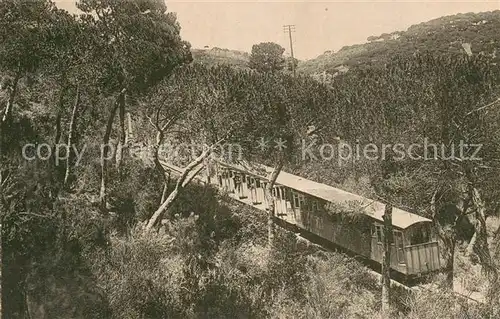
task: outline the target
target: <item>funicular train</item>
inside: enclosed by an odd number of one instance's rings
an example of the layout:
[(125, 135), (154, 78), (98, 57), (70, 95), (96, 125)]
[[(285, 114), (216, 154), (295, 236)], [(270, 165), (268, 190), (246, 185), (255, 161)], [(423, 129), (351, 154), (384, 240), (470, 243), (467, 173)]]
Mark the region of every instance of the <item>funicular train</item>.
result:
[[(378, 264), (382, 262), (383, 245), (382, 239), (384, 204), (349, 192), (281, 171), (274, 186), (272, 197), (275, 202), (275, 216), (282, 221), (312, 234), (346, 250)], [(438, 242), (430, 219), (393, 207), (392, 217), (393, 233), (391, 248), (391, 269), (407, 278), (411, 278), (424, 275), (441, 270), (441, 266)], [(211, 173), (210, 183), (229, 194), (233, 198), (263, 210), (268, 207), (266, 189), (272, 168), (262, 165), (252, 166), (217, 163), (216, 167)], [(366, 215), (365, 223), (346, 222), (339, 218), (327, 212), (332, 207), (348, 207), (350, 203), (355, 203), (362, 208), (362, 213)]]

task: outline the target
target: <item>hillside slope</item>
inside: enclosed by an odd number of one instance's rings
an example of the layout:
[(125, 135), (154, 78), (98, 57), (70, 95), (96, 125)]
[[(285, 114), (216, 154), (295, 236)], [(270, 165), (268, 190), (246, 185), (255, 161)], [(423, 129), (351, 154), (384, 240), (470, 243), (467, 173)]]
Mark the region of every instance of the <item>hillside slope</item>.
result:
[(215, 48), (209, 49), (191, 49), (194, 61), (203, 64), (211, 65), (224, 64), (230, 65), (234, 67), (244, 69), (248, 68), (249, 54), (245, 52), (214, 47)]
[(367, 43), (343, 47), (337, 52), (328, 51), (314, 59), (299, 64), (298, 71), (309, 75), (331, 75), (338, 72), (339, 67), (346, 69), (361, 64), (382, 64), (393, 56), (412, 54), (416, 52), (429, 52), (439, 54), (465, 54), (462, 43), (470, 43), (473, 54), (486, 54), (497, 60), (497, 48), (500, 44), (500, 10), (490, 12), (458, 14), (439, 18), (411, 26), (405, 31), (397, 31), (390, 34), (383, 34), (379, 36), (372, 36), (367, 38)]

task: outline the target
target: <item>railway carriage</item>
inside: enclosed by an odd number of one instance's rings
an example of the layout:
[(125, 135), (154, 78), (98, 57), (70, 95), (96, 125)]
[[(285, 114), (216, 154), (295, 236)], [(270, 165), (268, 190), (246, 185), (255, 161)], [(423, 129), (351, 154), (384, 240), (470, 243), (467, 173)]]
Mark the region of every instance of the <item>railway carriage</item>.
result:
[[(310, 233), (360, 256), (380, 264), (382, 260), (383, 246), (382, 240), (384, 204), (331, 186), (319, 183), (282, 171), (277, 178), (272, 194), (275, 206), (275, 216), (284, 222)], [(410, 277), (423, 275), (440, 270), (441, 266), (438, 242), (430, 219), (394, 207), (392, 216), (393, 230), (391, 249), (391, 268), (405, 276)], [(266, 191), (268, 183), (268, 177), (273, 169), (262, 165), (247, 166), (218, 163), (213, 175), (210, 179), (214, 185), (238, 200), (260, 209), (268, 209)], [(345, 212), (354, 208), (360, 211), (362, 218), (354, 219), (345, 218)], [(163, 162), (168, 169), (181, 173), (183, 169)]]
[[(277, 178), (272, 195), (275, 202), (275, 216), (287, 223), (295, 226), (356, 254), (378, 263), (382, 262), (383, 245), (382, 241), (383, 217), (385, 205), (379, 202), (326, 185), (314, 182), (292, 174), (282, 171)], [(391, 268), (404, 275), (412, 276), (421, 275), (440, 270), (441, 266), (438, 243), (433, 229), (431, 220), (395, 207), (392, 214), (393, 232), (391, 248)], [(262, 209), (267, 209), (266, 195), (267, 177), (273, 169), (259, 164), (257, 174), (254, 166), (250, 168), (240, 165), (229, 165), (219, 164), (218, 175), (218, 185), (238, 199)], [(350, 206), (361, 208), (363, 218), (351, 219), (344, 218), (342, 211), (333, 211), (336, 206), (348, 210)], [(235, 183), (235, 179), (241, 181)]]

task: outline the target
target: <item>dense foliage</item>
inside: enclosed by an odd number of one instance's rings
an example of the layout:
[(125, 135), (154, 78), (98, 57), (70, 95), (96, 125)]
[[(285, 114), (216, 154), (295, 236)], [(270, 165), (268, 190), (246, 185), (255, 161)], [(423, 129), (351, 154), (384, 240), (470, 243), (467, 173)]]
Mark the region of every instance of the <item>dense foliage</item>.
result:
[[(179, 37), (180, 26), (162, 1), (147, 0), (136, 2), (81, 0), (78, 5), (84, 13), (73, 17), (45, 0), (29, 2), (1, 1), (0, 12), (7, 18), (0, 21), (0, 118), (0, 204), (2, 236), (2, 310), (5, 318), (374, 318), (380, 309), (379, 284), (367, 269), (341, 253), (325, 252), (292, 233), (277, 229), (272, 245), (266, 245), (266, 215), (238, 205), (211, 187), (193, 182), (212, 154), (230, 160), (220, 147), (226, 143), (240, 146), (241, 159), (286, 169), (313, 179), (387, 201), (435, 219), (448, 268), (448, 279), (437, 292), (407, 293), (395, 290), (392, 306), (394, 318), (493, 318), (498, 317), (498, 255), (500, 230), (485, 224), (499, 214), (498, 187), (500, 123), (498, 66), (487, 56), (473, 57), (402, 55), (379, 68), (358, 67), (341, 76), (329, 87), (306, 76), (293, 77), (283, 72), (260, 72), (192, 63), (188, 44)], [(339, 143), (417, 143), (422, 139), (446, 145), (464, 141), (483, 145), (479, 161), (439, 158), (427, 162), (407, 158), (396, 161), (342, 159), (304, 158), (301, 149), (304, 144)], [(487, 305), (469, 305), (450, 293), (449, 278), (477, 262), (485, 272), (472, 279), (486, 286)], [(468, 242), (472, 253), (454, 269), (458, 242)], [(165, 158), (186, 169), (180, 177), (174, 179), (159, 161)], [(162, 143), (200, 145), (201, 147), (162, 154)], [(278, 48), (272, 69), (285, 68), (282, 50)], [(274, 147), (275, 140), (284, 140), (285, 151)], [(409, 155), (421, 157), (426, 149), (419, 149)], [(345, 213), (345, 207), (334, 207), (336, 214)], [(270, 142), (267, 148), (258, 143), (263, 140)], [(355, 206), (351, 215), (360, 215)]]
[(411, 26), (405, 31), (397, 31), (390, 34), (368, 37), (368, 43), (358, 44), (343, 47), (337, 52), (328, 51), (314, 59), (309, 60), (299, 64), (298, 70), (307, 74), (320, 74), (324, 72), (331, 74), (339, 72), (341, 66), (350, 68), (361, 65), (381, 66), (395, 56), (403, 55), (410, 56), (416, 53), (429, 53), (435, 55), (461, 56), (466, 54), (461, 43), (469, 43), (474, 54), (482, 54), (498, 61), (497, 48), (500, 40), (496, 31), (500, 24), (500, 11), (473, 13), (460, 14), (443, 17)]

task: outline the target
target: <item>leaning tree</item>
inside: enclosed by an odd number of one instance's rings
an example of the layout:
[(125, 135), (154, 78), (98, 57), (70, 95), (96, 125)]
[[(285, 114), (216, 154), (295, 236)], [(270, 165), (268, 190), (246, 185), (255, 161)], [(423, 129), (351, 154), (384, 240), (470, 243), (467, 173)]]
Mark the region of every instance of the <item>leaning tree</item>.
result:
[(123, 146), (125, 142), (125, 117), (127, 96), (140, 95), (151, 86), (169, 76), (174, 69), (178, 66), (192, 61), (189, 44), (180, 38), (180, 26), (174, 13), (167, 13), (167, 7), (163, 1), (152, 0), (137, 2), (110, 0), (103, 1), (89, 0), (82, 0), (77, 3), (78, 8), (84, 12), (83, 20), (95, 31), (93, 47), (96, 61), (105, 71), (100, 79), (104, 94), (115, 98), (114, 102), (110, 107), (103, 140), (103, 151), (101, 165), (101, 176), (100, 199), (102, 209), (106, 208), (107, 160), (109, 152), (109, 145), (115, 115), (119, 110), (120, 120), (120, 135), (116, 155), (119, 166)]

